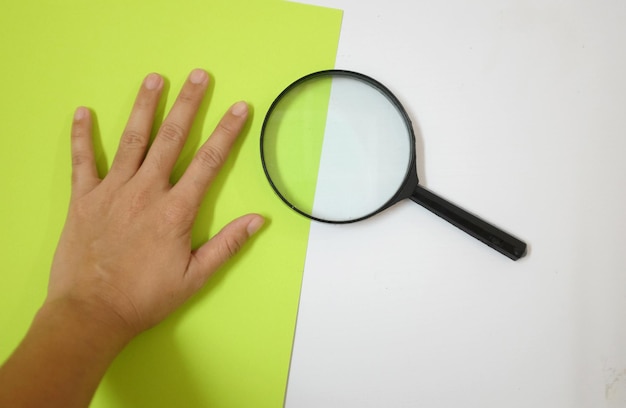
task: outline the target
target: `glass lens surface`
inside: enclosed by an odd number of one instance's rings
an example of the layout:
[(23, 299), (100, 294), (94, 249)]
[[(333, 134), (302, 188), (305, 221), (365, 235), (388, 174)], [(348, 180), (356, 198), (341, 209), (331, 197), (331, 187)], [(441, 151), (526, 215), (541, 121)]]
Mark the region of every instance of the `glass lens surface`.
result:
[(331, 222), (347, 222), (363, 218), (381, 209), (401, 187), (409, 169), (412, 152), (412, 136), (410, 125), (401, 112), (385, 93), (374, 85), (355, 77), (339, 75), (314, 77), (302, 82), (283, 95), (266, 119), (262, 142), (262, 156), (267, 174), (274, 188), (289, 205), (310, 217)]

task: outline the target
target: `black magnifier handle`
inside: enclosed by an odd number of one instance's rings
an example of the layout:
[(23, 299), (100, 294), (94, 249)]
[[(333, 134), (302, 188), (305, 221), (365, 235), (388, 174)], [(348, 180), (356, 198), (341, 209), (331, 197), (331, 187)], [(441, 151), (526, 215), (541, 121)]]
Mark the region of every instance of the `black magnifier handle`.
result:
[(526, 244), (518, 239), (447, 201), (426, 189), (417, 185), (413, 193), (410, 197), (413, 201), (449, 222), (477, 239), (511, 259), (516, 260), (525, 255), (526, 251)]

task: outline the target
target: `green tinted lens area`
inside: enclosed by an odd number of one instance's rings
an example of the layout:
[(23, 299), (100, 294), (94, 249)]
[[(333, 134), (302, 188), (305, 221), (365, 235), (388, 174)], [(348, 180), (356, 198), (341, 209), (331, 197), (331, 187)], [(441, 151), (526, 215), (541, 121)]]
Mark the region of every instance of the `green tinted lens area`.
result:
[(308, 214), (312, 214), (326, 124), (331, 89), (332, 77), (323, 76), (309, 79), (299, 84), (287, 92), (278, 100), (266, 121), (263, 136), (262, 152), (266, 170), (274, 187), (290, 205)]

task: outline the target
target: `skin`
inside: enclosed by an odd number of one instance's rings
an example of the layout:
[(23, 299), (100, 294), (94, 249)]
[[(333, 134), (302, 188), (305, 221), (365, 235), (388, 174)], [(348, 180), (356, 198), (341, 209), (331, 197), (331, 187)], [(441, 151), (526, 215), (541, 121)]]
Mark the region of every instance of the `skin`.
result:
[(148, 74), (140, 88), (109, 173), (102, 179), (98, 178), (92, 142), (92, 119), (89, 109), (81, 107), (76, 110), (71, 131), (72, 168), (72, 191), (67, 219), (52, 264), (47, 296), (23, 341), (0, 369), (0, 407), (87, 407), (99, 383), (112, 361), (132, 338), (158, 323), (193, 295), (221, 265), (234, 255), (263, 224), (263, 218), (256, 214), (248, 214), (233, 221), (196, 250), (191, 248), (191, 229), (204, 195), (225, 161), (232, 146), (246, 121), (248, 110), (244, 102), (235, 103), (224, 116), (206, 143), (202, 146), (177, 184), (169, 184), (170, 174), (182, 149), (209, 82), (209, 75), (197, 68), (189, 76), (149, 149), (148, 144), (156, 110), (163, 87), (163, 78), (157, 74)]

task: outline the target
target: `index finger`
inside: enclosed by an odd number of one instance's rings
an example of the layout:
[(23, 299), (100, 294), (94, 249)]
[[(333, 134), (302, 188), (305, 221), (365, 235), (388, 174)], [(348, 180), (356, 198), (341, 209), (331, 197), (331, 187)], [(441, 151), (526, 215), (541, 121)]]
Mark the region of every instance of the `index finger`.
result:
[(195, 208), (199, 207), (204, 195), (210, 184), (224, 164), (237, 137), (241, 131), (247, 119), (248, 107), (244, 101), (234, 104), (222, 118), (213, 133), (197, 152), (189, 166), (179, 181), (172, 189), (172, 193), (184, 197), (186, 202), (190, 202)]

